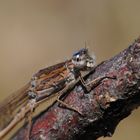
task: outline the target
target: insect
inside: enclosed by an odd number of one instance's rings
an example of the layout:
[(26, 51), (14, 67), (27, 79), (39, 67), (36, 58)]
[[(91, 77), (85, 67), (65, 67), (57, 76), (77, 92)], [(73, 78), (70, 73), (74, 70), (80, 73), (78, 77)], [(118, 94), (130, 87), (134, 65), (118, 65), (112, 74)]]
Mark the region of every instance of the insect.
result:
[[(79, 80), (80, 80), (84, 87), (88, 88), (89, 85), (100, 79), (106, 78), (104, 77), (100, 77), (86, 84), (87, 83), (83, 80), (81, 72), (84, 71), (88, 72), (90, 70), (95, 66), (95, 57), (91, 57), (89, 53), (87, 48), (84, 48), (73, 54), (72, 58), (64, 62), (42, 69), (33, 75), (30, 82), (17, 94), (14, 95), (6, 102), (0, 106), (0, 115), (4, 116), (6, 113), (5, 117), (10, 111), (11, 113), (11, 117), (8, 121), (4, 120), (7, 117), (2, 118), (1, 116), (0, 121), (0, 125), (1, 129), (0, 134), (0, 138), (4, 137), (4, 135), (5, 135), (23, 119), (27, 116), (29, 116), (29, 132), (27, 140), (28, 138), (29, 140), (32, 121), (32, 114), (36, 107), (40, 104), (45, 101), (49, 98), (51, 98), (55, 95), (57, 95), (57, 100), (56, 98), (55, 103), (56, 101), (65, 106), (65, 107), (75, 111), (81, 114), (78, 110), (65, 103), (64, 101), (60, 100), (60, 98), (63, 94), (68, 89), (72, 86)], [(50, 106), (52, 105), (51, 103)]]

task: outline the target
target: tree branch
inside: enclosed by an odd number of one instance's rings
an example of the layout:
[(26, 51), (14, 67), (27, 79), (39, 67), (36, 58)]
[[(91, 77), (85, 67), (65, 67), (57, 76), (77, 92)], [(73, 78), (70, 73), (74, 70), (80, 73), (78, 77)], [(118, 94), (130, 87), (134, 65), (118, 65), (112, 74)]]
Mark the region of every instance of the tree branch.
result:
[[(112, 79), (104, 79), (100, 84), (95, 87), (88, 93), (85, 91), (80, 82), (70, 91), (68, 91), (68, 95), (64, 101), (68, 104), (76, 108), (85, 115), (81, 117), (78, 113), (61, 107), (56, 103), (51, 107), (34, 119), (33, 128), (32, 127), (31, 138), (33, 140), (52, 140), (56, 139), (63, 140), (67, 140), (76, 139), (74, 140), (82, 139), (95, 140), (102, 136), (111, 136), (114, 132), (116, 127), (121, 120), (130, 115), (132, 111), (140, 105), (140, 38), (131, 45), (128, 48), (109, 60), (108, 60), (97, 66), (95, 70), (91, 71), (88, 75), (84, 77), (87, 82), (92, 80), (98, 77), (105, 76), (116, 76), (116, 80)], [(27, 125), (26, 125), (18, 131), (12, 139), (13, 140), (25, 139), (27, 134)]]

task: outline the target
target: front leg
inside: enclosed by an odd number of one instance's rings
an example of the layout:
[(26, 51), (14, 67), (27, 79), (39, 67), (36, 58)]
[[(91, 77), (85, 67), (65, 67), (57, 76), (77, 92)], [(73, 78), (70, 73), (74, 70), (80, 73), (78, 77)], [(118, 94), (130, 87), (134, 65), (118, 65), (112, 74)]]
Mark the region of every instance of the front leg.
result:
[(103, 80), (107, 78), (110, 79), (116, 79), (116, 77), (115, 76), (111, 77), (107, 76), (102, 76), (95, 79), (87, 83), (85, 81), (81, 75), (80, 73), (80, 80), (83, 86), (85, 87), (87, 91), (90, 91), (92, 87), (94, 88), (98, 86)]

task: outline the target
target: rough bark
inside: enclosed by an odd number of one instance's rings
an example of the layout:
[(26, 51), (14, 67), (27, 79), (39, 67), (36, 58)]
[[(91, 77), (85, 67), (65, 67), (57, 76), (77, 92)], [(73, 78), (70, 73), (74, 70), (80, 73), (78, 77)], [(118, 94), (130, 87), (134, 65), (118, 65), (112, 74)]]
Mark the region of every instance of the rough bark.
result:
[[(111, 136), (114, 132), (116, 127), (120, 121), (130, 115), (133, 110), (137, 108), (140, 104), (140, 39), (138, 39), (126, 49), (114, 57), (104, 62), (97, 66), (95, 70), (91, 71), (89, 74), (84, 77), (87, 82), (92, 80), (98, 77), (105, 76), (116, 76), (116, 79), (104, 79), (100, 84), (95, 87), (88, 93), (83, 87), (80, 82), (76, 84), (74, 88), (67, 93), (68, 95), (64, 101), (68, 104), (76, 108), (84, 114), (81, 117), (78, 113), (62, 107), (58, 106), (58, 103), (55, 103), (54, 105), (34, 119), (33, 128), (32, 127), (31, 138), (33, 140), (72, 140), (70, 139), (80, 140), (84, 139), (89, 140), (95, 140), (102, 136)], [(18, 131), (12, 139), (13, 140), (17, 140), (21, 139), (24, 140), (27, 133), (27, 125), (26, 125)]]

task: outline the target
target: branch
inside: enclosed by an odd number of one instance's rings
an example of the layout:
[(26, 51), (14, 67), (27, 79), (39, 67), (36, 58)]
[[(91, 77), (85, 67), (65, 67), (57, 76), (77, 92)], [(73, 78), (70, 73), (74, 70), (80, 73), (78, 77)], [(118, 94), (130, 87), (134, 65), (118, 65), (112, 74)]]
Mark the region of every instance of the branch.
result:
[[(51, 107), (34, 119), (31, 135), (31, 140), (39, 140), (37, 139), (46, 140), (52, 140), (56, 139), (63, 140), (69, 140), (73, 139), (78, 140), (78, 139), (82, 140), (86, 139), (91, 140), (89, 139), (95, 140), (102, 136), (111, 136), (114, 132), (116, 127), (120, 121), (130, 115), (132, 111), (140, 105), (140, 38), (131, 45), (128, 48), (109, 60), (106, 61), (97, 66), (95, 70), (91, 71), (89, 74), (84, 77), (87, 82), (92, 80), (98, 77), (105, 76), (116, 76), (116, 80), (112, 79), (105, 79), (96, 87), (92, 88), (89, 94), (85, 91), (80, 82), (70, 91), (68, 91), (68, 95), (64, 101), (68, 104), (76, 108), (85, 115), (81, 116), (76, 112), (60, 107), (57, 102)], [(13, 140), (18, 140), (20, 139), (25, 140), (27, 133), (27, 129), (28, 125), (26, 125), (18, 131), (12, 139)]]

